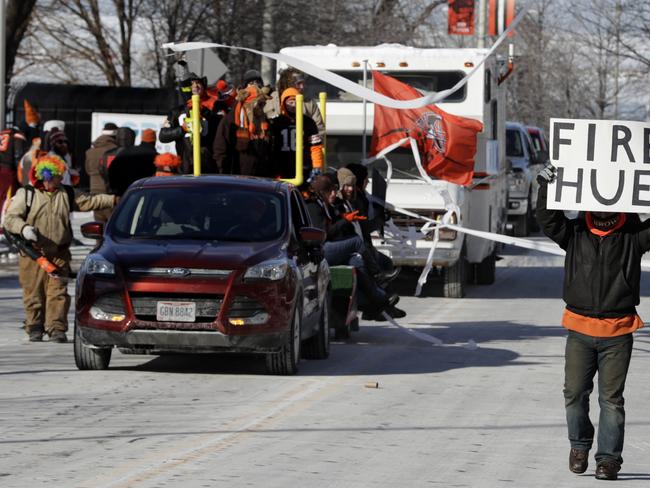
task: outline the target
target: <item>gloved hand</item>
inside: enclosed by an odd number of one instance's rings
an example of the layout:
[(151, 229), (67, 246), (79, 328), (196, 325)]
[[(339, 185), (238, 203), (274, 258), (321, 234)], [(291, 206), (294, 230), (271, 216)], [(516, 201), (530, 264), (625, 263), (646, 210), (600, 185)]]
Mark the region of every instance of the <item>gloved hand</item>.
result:
[(24, 238), (29, 241), (36, 242), (38, 239), (38, 233), (37, 229), (33, 226), (29, 225), (27, 225), (22, 229), (21, 233)]
[(313, 168), (311, 171), (309, 176), (307, 180), (307, 183), (311, 183), (315, 178), (322, 175), (322, 172), (320, 168)]
[(356, 210), (354, 211), (341, 214), (343, 218), (349, 222), (357, 221), (362, 220), (367, 220), (367, 217), (362, 215), (358, 215), (359, 211), (360, 210)]
[(538, 183), (541, 185), (546, 185), (549, 183), (553, 182), (556, 176), (557, 169), (549, 162), (538, 174), (536, 178)]

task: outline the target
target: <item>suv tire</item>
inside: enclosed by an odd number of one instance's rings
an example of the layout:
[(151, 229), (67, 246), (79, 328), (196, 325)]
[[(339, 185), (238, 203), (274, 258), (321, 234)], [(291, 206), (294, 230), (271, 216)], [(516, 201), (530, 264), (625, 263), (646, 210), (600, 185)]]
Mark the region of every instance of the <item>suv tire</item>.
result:
[[(301, 330), (301, 311), (298, 305), (296, 305), (291, 323), (289, 332), (286, 343), (282, 347), (280, 351), (266, 354), (266, 366), (267, 370), (270, 374), (281, 375), (292, 375), (296, 373), (298, 369), (298, 364), (300, 357), (300, 348), (301, 342), (300, 338)], [(297, 300), (301, 299), (302, 295), (298, 296)]]
[(74, 351), (75, 363), (79, 370), (104, 370), (108, 368), (111, 358), (112, 348), (95, 348), (85, 345), (82, 339), (79, 326), (75, 322), (74, 339)]
[(329, 291), (325, 297), (320, 316), (318, 330), (314, 336), (304, 341), (302, 347), (302, 353), (304, 358), (309, 359), (325, 359), (329, 357), (330, 347), (330, 323), (329, 325), (330, 308)]

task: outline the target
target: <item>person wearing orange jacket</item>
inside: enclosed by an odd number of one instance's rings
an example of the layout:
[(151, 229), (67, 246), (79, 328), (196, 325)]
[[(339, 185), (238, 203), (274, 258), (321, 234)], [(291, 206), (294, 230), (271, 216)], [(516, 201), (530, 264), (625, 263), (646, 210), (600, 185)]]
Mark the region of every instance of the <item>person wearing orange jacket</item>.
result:
[[(290, 179), (295, 177), (296, 139), (296, 96), (300, 93), (294, 88), (288, 88), (281, 94), (281, 114), (271, 120), (272, 146), (272, 159), (274, 166), (274, 176), (280, 177), (284, 179)], [(324, 165), (323, 150), (323, 142), (315, 123), (309, 116), (303, 116), (303, 176), (305, 189), (307, 186), (307, 182), (322, 171)]]

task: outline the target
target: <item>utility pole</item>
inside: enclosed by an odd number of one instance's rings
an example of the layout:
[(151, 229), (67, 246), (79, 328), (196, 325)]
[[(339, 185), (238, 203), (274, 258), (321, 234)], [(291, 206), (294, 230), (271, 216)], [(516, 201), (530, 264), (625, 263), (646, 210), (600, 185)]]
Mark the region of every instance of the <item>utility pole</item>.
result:
[[(273, 17), (275, 10), (275, 0), (264, 0), (263, 4), (262, 25), (262, 51), (273, 52), (275, 51), (275, 44), (273, 34)], [(269, 58), (263, 56), (261, 60), (261, 74), (264, 82), (274, 85), (275, 81), (274, 61)]]
[(486, 20), (486, 0), (476, 0), (478, 12), (477, 47), (480, 48), (485, 48)]
[(6, 7), (5, 0), (0, 0), (0, 131), (5, 128), (6, 107), (5, 88), (5, 81), (6, 75), (5, 71), (6, 55), (6, 13), (5, 11)]

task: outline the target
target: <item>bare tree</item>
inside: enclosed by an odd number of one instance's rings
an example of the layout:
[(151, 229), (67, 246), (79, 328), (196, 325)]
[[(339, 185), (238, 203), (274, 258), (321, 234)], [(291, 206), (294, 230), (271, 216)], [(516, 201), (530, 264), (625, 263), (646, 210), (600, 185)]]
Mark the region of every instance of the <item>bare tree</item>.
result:
[(6, 7), (6, 38), (5, 71), (7, 79), (11, 79), (18, 50), (29, 25), (36, 0), (8, 0)]
[(145, 0), (142, 10), (142, 16), (149, 31), (150, 35), (146, 42), (148, 52), (143, 67), (145, 71), (150, 70), (154, 71), (159, 86), (173, 86), (174, 80), (173, 65), (177, 58), (169, 55), (162, 47), (163, 43), (170, 42), (208, 40), (206, 19), (214, 15), (213, 6), (207, 2), (189, 2), (181, 0), (168, 0), (164, 1), (152, 0)]
[(36, 9), (38, 21), (38, 35), (31, 36), (38, 53), (46, 56), (60, 70), (65, 73), (79, 63), (85, 63), (100, 71), (110, 86), (130, 86), (132, 82), (133, 59), (131, 50), (136, 24), (144, 0), (113, 0), (109, 3), (98, 0), (51, 0)]

